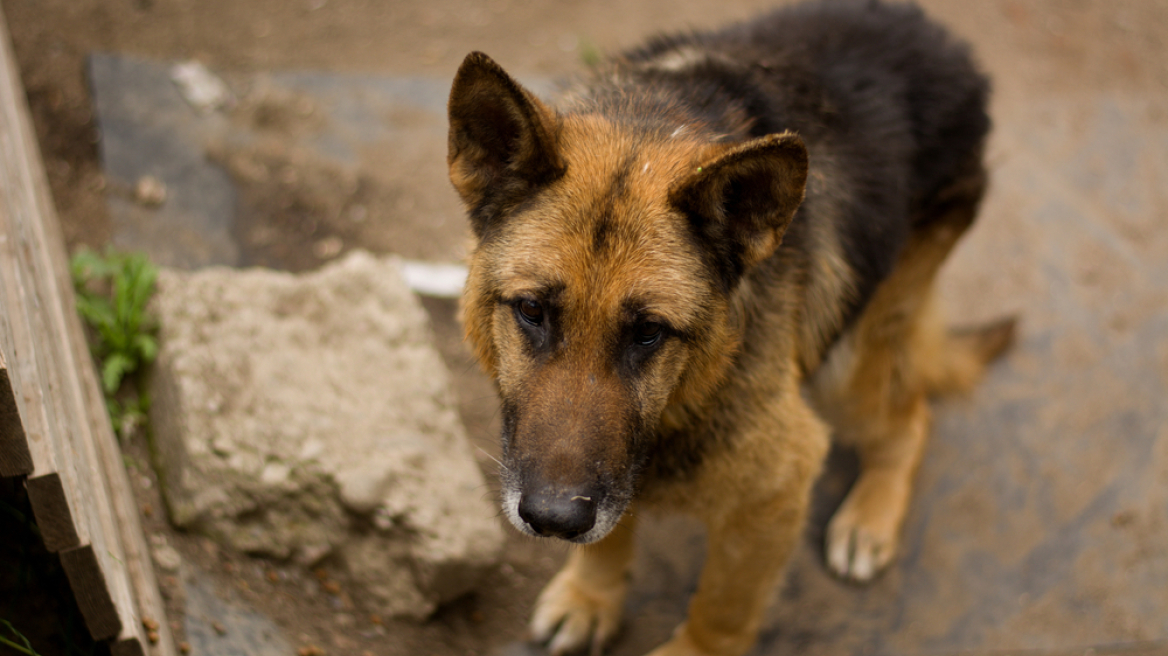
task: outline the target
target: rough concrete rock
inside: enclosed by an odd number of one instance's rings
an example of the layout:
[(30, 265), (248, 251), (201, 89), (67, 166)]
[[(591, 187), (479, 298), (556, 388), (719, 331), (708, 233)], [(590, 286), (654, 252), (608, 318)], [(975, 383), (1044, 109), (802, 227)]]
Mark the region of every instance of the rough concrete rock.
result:
[(153, 380), (153, 423), (171, 517), (178, 526), (195, 528), (238, 550), (308, 563), (333, 555), (347, 566), (353, 585), (383, 613), (423, 617), (440, 603), (467, 592), (495, 560), (504, 540), (452, 400), (445, 366), (431, 343), (424, 310), (404, 285), (396, 262), (357, 252), (315, 273), (300, 276), (266, 270), (207, 269), (193, 273), (164, 270), (160, 276), (156, 304), (161, 325), (160, 352)]

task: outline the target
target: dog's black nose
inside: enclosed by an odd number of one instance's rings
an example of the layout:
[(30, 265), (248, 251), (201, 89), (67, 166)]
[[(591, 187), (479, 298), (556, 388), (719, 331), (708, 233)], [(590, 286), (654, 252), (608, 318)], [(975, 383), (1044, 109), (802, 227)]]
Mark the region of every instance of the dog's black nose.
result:
[(594, 494), (584, 494), (572, 491), (554, 490), (542, 490), (522, 494), (518, 509), (519, 516), (538, 534), (545, 537), (557, 537), (568, 541), (589, 531), (595, 524), (598, 497)]

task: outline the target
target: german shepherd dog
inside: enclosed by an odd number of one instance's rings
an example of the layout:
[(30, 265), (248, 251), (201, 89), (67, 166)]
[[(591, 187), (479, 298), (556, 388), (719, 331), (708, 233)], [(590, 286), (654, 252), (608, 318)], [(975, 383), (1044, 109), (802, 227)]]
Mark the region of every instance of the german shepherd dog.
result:
[(945, 329), (932, 301), (934, 274), (974, 217), (985, 187), (988, 82), (973, 65), (967, 48), (909, 5), (864, 0), (796, 5), (720, 31), (665, 37), (608, 61), (568, 87), (556, 105), (545, 104), (481, 52), (468, 55), (455, 76), (449, 101), (449, 169), (454, 188), (464, 201), (475, 240), (461, 310), (467, 339), (502, 397), (502, 511), (521, 532), (581, 544), (537, 600), (530, 631), (555, 654), (602, 646), (617, 630), (626, 592), (636, 514), (645, 508), (682, 510), (700, 517), (708, 531), (708, 556), (685, 621), (653, 655), (740, 655), (753, 645), (771, 592), (801, 534), (812, 487), (834, 435), (857, 449), (862, 472), (826, 530), (826, 566), (845, 580), (867, 581), (892, 561), (930, 426), (929, 396), (968, 388), (1013, 338), (1013, 320), (961, 332)]

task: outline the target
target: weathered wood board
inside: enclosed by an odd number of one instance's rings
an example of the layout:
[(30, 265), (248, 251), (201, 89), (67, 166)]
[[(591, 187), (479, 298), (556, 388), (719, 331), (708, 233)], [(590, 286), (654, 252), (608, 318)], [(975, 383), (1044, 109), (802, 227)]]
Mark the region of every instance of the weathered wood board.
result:
[[(59, 553), (79, 607), (95, 640), (110, 640), (113, 654), (175, 654), (132, 494), (74, 307), (75, 303), (62, 236), (48, 188), (5, 23), (0, 14), (0, 476), (25, 476), (30, 501), (47, 549)], [(151, 646), (141, 623), (144, 615), (160, 622), (158, 643)]]

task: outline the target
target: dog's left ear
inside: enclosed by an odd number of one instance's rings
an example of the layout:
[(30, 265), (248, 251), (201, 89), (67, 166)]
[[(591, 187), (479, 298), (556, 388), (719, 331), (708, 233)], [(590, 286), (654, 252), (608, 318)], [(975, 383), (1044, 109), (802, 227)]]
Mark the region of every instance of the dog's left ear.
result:
[(672, 192), (670, 198), (674, 206), (686, 215), (701, 241), (713, 249), (714, 260), (721, 269), (727, 288), (733, 287), (746, 271), (772, 254), (778, 247), (797, 209), (803, 201), (808, 171), (808, 155), (802, 140), (790, 132), (758, 138), (728, 149), (702, 165)]
[(490, 230), (493, 221), (504, 213), (508, 206), (524, 199), (534, 189), (553, 180), (563, 173), (564, 165), (555, 146), (555, 136), (558, 124), (556, 114), (512, 78), (496, 63), (483, 53), (475, 52), (467, 56), (456, 74), (448, 104), (449, 126), (448, 162), (451, 181), (469, 209), (472, 227), (480, 239)]

